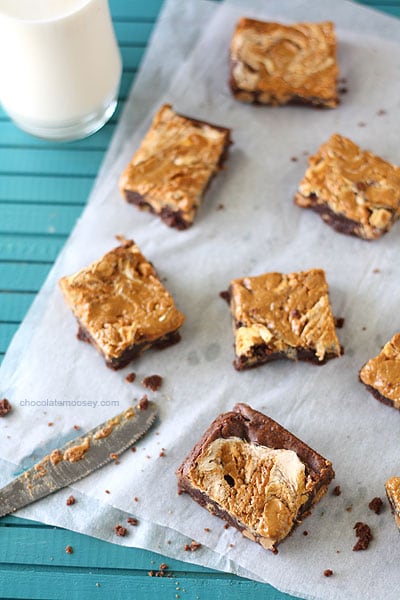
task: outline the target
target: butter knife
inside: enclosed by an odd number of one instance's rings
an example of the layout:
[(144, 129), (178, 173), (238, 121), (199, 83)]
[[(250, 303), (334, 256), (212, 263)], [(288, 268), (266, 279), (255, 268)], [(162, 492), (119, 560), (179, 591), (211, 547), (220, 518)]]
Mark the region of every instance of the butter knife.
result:
[(0, 490), (0, 517), (15, 511), (55, 492), (81, 479), (115, 459), (147, 432), (155, 420), (157, 413), (157, 405), (151, 400), (136, 406), (131, 407), (109, 420), (63, 446), (54, 450), (39, 462), (13, 480)]

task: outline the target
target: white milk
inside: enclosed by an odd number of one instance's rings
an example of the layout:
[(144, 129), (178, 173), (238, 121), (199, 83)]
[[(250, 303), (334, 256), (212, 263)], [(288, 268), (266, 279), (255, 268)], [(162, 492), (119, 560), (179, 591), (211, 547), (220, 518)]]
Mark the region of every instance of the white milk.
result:
[(106, 122), (115, 109), (121, 73), (121, 60), (111, 21), (107, 0), (0, 0), (0, 101), (11, 118), (24, 129), (39, 136), (55, 139), (73, 139), (93, 133)]

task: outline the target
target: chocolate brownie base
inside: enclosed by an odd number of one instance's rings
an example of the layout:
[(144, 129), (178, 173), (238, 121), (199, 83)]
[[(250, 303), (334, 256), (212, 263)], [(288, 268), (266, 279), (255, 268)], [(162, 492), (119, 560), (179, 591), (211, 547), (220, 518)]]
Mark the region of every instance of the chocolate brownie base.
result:
[[(180, 331), (174, 331), (152, 342), (145, 342), (132, 345), (125, 350), (119, 357), (108, 360), (104, 357), (106, 365), (113, 370), (118, 370), (123, 368), (143, 352), (151, 348), (162, 350), (170, 346), (177, 344), (181, 339)], [(104, 356), (101, 350), (88, 333), (81, 325), (78, 320), (78, 327), (77, 338), (81, 341), (91, 344), (97, 348), (100, 353)]]
[(137, 192), (126, 189), (124, 191), (126, 202), (135, 205), (142, 210), (158, 215), (166, 225), (182, 231), (188, 228), (192, 225), (192, 222), (185, 220), (183, 213), (179, 210), (174, 212), (172, 208), (167, 207), (163, 207), (159, 213), (153, 208), (149, 202), (147, 202), (143, 196)]
[[(257, 367), (272, 361), (282, 359), (288, 358), (284, 352), (275, 352), (269, 348), (267, 344), (260, 344), (253, 347), (253, 353), (251, 357), (243, 355), (236, 357), (233, 363), (235, 369), (239, 371)], [(308, 362), (314, 365), (322, 366), (329, 360), (337, 357), (337, 355), (332, 353), (327, 353), (323, 360), (320, 360), (314, 351), (299, 347), (295, 348), (297, 355), (297, 360)]]
[[(370, 241), (375, 238), (369, 238), (365, 236), (361, 224), (333, 211), (333, 210), (326, 205), (317, 204), (317, 197), (315, 194), (311, 194), (308, 198), (311, 202), (309, 208), (318, 214), (319, 214), (323, 221), (330, 226), (337, 232), (357, 237), (366, 241)], [(378, 236), (383, 234), (376, 229), (376, 235)], [(383, 233), (387, 233), (390, 228), (389, 226)], [(298, 204), (298, 203), (295, 199), (295, 203)]]
[[(271, 449), (288, 450), (295, 452), (300, 461), (304, 464), (306, 476), (309, 480), (306, 499), (298, 512), (292, 529), (301, 522), (302, 518), (309, 514), (311, 508), (326, 492), (330, 482), (334, 477), (334, 473), (331, 463), (272, 419), (242, 403), (235, 405), (232, 411), (218, 416), (210, 426), (177, 471), (178, 483), (178, 494), (186, 492), (198, 503), (210, 512), (226, 521), (241, 532), (247, 532), (246, 526), (232, 514), (228, 512), (202, 490), (194, 487), (189, 476), (191, 469), (195, 467), (199, 458), (212, 442), (219, 439), (238, 438), (246, 442)], [(223, 478), (230, 486), (229, 474)], [(260, 543), (256, 537), (248, 536)], [(275, 544), (271, 549), (275, 551)]]
[(395, 410), (400, 410), (395, 406), (394, 401), (393, 401), (383, 395), (375, 388), (362, 382), (361, 378), (359, 378), (361, 382), (365, 385), (366, 389), (373, 395), (375, 399), (386, 405), (392, 407), (397, 409)]
[[(270, 102), (267, 103), (272, 106), (284, 106), (288, 105), (307, 106), (311, 108), (331, 109), (331, 108), (340, 104), (340, 100), (336, 95), (327, 101), (321, 98), (315, 97), (303, 97), (295, 94), (288, 100), (281, 102), (278, 97), (275, 97), (270, 93)], [(231, 61), (230, 70), (229, 86), (232, 94), (237, 100), (261, 106), (267, 104), (261, 100), (262, 92), (256, 91), (243, 90), (237, 86), (236, 81), (233, 75), (233, 69), (235, 65), (235, 61)]]

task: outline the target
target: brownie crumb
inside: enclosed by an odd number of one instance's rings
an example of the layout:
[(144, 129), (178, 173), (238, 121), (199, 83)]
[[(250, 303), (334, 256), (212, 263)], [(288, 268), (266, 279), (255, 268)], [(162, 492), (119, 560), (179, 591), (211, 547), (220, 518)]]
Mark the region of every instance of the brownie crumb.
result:
[(289, 159), (293, 162), (297, 162), (298, 160), (299, 159), (295, 156), (293, 156)]
[(168, 565), (166, 563), (162, 563), (159, 567), (160, 570), (164, 570), (168, 569)]
[(330, 569), (326, 569), (323, 574), (324, 574), (325, 577), (331, 577), (333, 575), (333, 571)]
[(373, 538), (372, 533), (370, 527), (366, 524), (362, 522), (357, 522), (354, 527), (356, 535), (359, 539), (353, 548), (353, 552), (354, 551), (366, 550), (368, 547), (370, 542)]
[(81, 429), (79, 425), (74, 425), (73, 428), (75, 430), (80, 430)]
[(139, 401), (138, 406), (139, 410), (147, 410), (149, 403), (147, 395), (144, 395)]
[(131, 383), (134, 382), (136, 378), (136, 373), (134, 372), (130, 372), (132, 373), (127, 374), (126, 378), (125, 376), (125, 380), (127, 383)]
[(66, 545), (65, 551), (67, 554), (71, 554), (73, 553), (73, 549), (72, 546), (68, 545), (67, 547)]
[(119, 464), (119, 455), (115, 453), (110, 453), (109, 457), (117, 463)]
[(382, 109), (378, 110), (376, 114), (379, 116), (382, 116), (387, 114), (387, 111), (385, 109)]
[(345, 508), (346, 512), (350, 512), (348, 513), (352, 512), (353, 507), (351, 506), (353, 505), (349, 505), (349, 506)]
[(48, 424), (48, 427), (50, 427), (54, 425), (54, 422), (48, 422), (47, 426)]
[(6, 415), (11, 411), (12, 407), (11, 403), (9, 402), (7, 398), (3, 398), (0, 402), (0, 417), (4, 417)]
[(206, 527), (205, 529), (204, 527), (204, 531), (208, 533), (209, 532), (211, 531), (210, 528)]
[(308, 531), (306, 530), (304, 531), (303, 532), (303, 536), (308, 536)]
[(155, 576), (155, 572), (152, 570), (148, 572), (148, 576), (150, 577), (154, 577)]
[(377, 274), (381, 272), (379, 268), (374, 268), (373, 271), (374, 274)]
[(217, 210), (220, 211), (225, 209), (225, 205), (221, 203), (219, 205), (218, 203)]
[(224, 526), (224, 529), (227, 529), (225, 530), (229, 529), (230, 526), (227, 522)]
[(110, 494), (110, 492), (107, 488), (105, 491), (106, 494)]
[(130, 524), (132, 526), (137, 526), (138, 524), (138, 520), (135, 518), (129, 517), (127, 520), (128, 524)]
[(135, 496), (134, 499), (135, 502), (139, 502), (139, 498)]
[(379, 497), (374, 497), (370, 502), (368, 506), (370, 510), (374, 511), (376, 513), (375, 514), (379, 515), (381, 511), (383, 506), (383, 502), (381, 498)]
[(199, 550), (197, 549), (201, 548), (201, 544), (193, 540), (191, 543), (192, 544), (185, 544), (184, 549), (185, 551), (189, 551), (193, 552)]
[(137, 450), (138, 449), (134, 446), (132, 447), (131, 448), (131, 452), (135, 453)]
[(76, 501), (74, 496), (72, 495), (71, 495), (67, 498), (66, 503), (66, 505), (69, 506), (75, 504)]
[(147, 388), (154, 392), (158, 391), (161, 386), (163, 381), (162, 377), (156, 374), (146, 377), (142, 380), (142, 385)]
[(360, 127), (365, 127), (366, 125), (366, 123), (361, 121), (356, 124)]
[(219, 294), (219, 296), (229, 304), (230, 302), (230, 294), (229, 290), (224, 290), (226, 291), (221, 291)]
[(339, 93), (342, 94), (346, 94), (348, 92), (348, 88), (344, 86), (339, 88)]
[(336, 328), (340, 329), (344, 326), (345, 320), (343, 317), (339, 317), (335, 318), (335, 324)]
[(165, 457), (166, 455), (164, 451), (160, 451), (159, 456), (161, 457)]
[(121, 537), (125, 537), (127, 533), (127, 529), (124, 527), (120, 525), (116, 525), (114, 528), (114, 531), (116, 535)]
[(336, 485), (338, 486), (335, 486), (332, 492), (333, 495), (336, 496), (340, 496), (341, 494), (341, 489), (340, 485)]

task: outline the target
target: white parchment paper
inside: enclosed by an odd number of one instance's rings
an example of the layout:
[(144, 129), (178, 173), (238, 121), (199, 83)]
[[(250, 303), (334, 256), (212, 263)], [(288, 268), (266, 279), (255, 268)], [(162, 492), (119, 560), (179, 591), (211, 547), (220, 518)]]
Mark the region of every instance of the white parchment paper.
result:
[[(119, 199), (117, 179), (151, 120), (148, 116), (128, 140), (123, 129), (114, 143), (114, 155), (102, 172), (89, 204), (25, 323), (13, 342), (1, 368), (2, 393), (12, 401), (16, 409), (0, 424), (4, 439), (0, 453), (5, 465), (27, 466), (37, 456), (72, 436), (74, 423), (87, 430), (110, 416), (128, 405), (143, 393), (140, 382), (145, 375), (159, 372), (165, 380), (156, 398), (160, 406), (160, 423), (139, 445), (136, 454), (126, 453), (118, 466), (111, 465), (73, 486), (88, 505), (70, 527), (110, 540), (111, 536), (90, 507), (108, 505), (139, 517), (147, 528), (124, 539), (124, 543), (145, 547), (188, 560), (178, 533), (201, 542), (205, 547), (189, 557), (207, 566), (251, 574), (287, 592), (309, 598), (397, 598), (400, 582), (398, 533), (388, 508), (378, 517), (367, 508), (373, 496), (384, 496), (384, 481), (399, 470), (398, 433), (400, 414), (374, 400), (358, 381), (358, 370), (400, 327), (397, 313), (399, 264), (397, 258), (399, 225), (380, 241), (369, 243), (337, 234), (312, 213), (295, 207), (292, 198), (306, 167), (306, 152), (312, 152), (336, 130), (395, 163), (400, 164), (398, 108), (400, 95), (399, 23), (347, 3), (311, 2), (248, 3), (245, 9), (227, 4), (217, 8), (194, 51), (179, 70), (162, 100), (172, 102), (177, 111), (232, 127), (234, 141), (227, 167), (214, 181), (193, 228), (185, 232), (170, 230), (154, 216), (141, 213)], [(274, 556), (245, 539), (184, 496), (177, 497), (174, 471), (214, 417), (242, 400), (270, 415), (333, 462), (342, 496), (328, 495)], [(75, 340), (75, 323), (56, 286), (57, 278), (89, 264), (115, 245), (115, 233), (134, 238), (162, 276), (187, 317), (180, 344), (161, 353), (149, 352), (122, 372), (108, 371), (93, 348)], [(319, 368), (306, 364), (281, 361), (239, 374), (232, 368), (233, 342), (228, 306), (217, 296), (232, 278), (275, 270), (287, 272), (321, 266), (326, 270), (334, 313), (345, 318), (345, 326), (339, 333), (346, 355)], [(301, 107), (269, 108), (244, 105), (233, 100), (227, 87), (227, 50), (235, 21), (243, 14), (290, 21), (332, 18), (338, 26), (340, 75), (346, 77), (348, 90), (339, 109), (320, 111)], [(65, 526), (64, 491), (22, 512), (26, 515)], [(355, 523), (361, 520), (370, 524), (375, 537), (367, 552), (353, 553)], [(135, 384), (125, 384), (124, 375), (133, 369), (138, 373)], [(82, 406), (50, 406), (65, 400)], [(336, 573), (332, 578), (322, 577), (328, 567)], [(4, 468), (4, 482), (16, 469)], [(28, 406), (43, 401), (47, 407)], [(167, 456), (158, 456), (163, 447)], [(81, 405), (90, 401), (95, 407)]]

